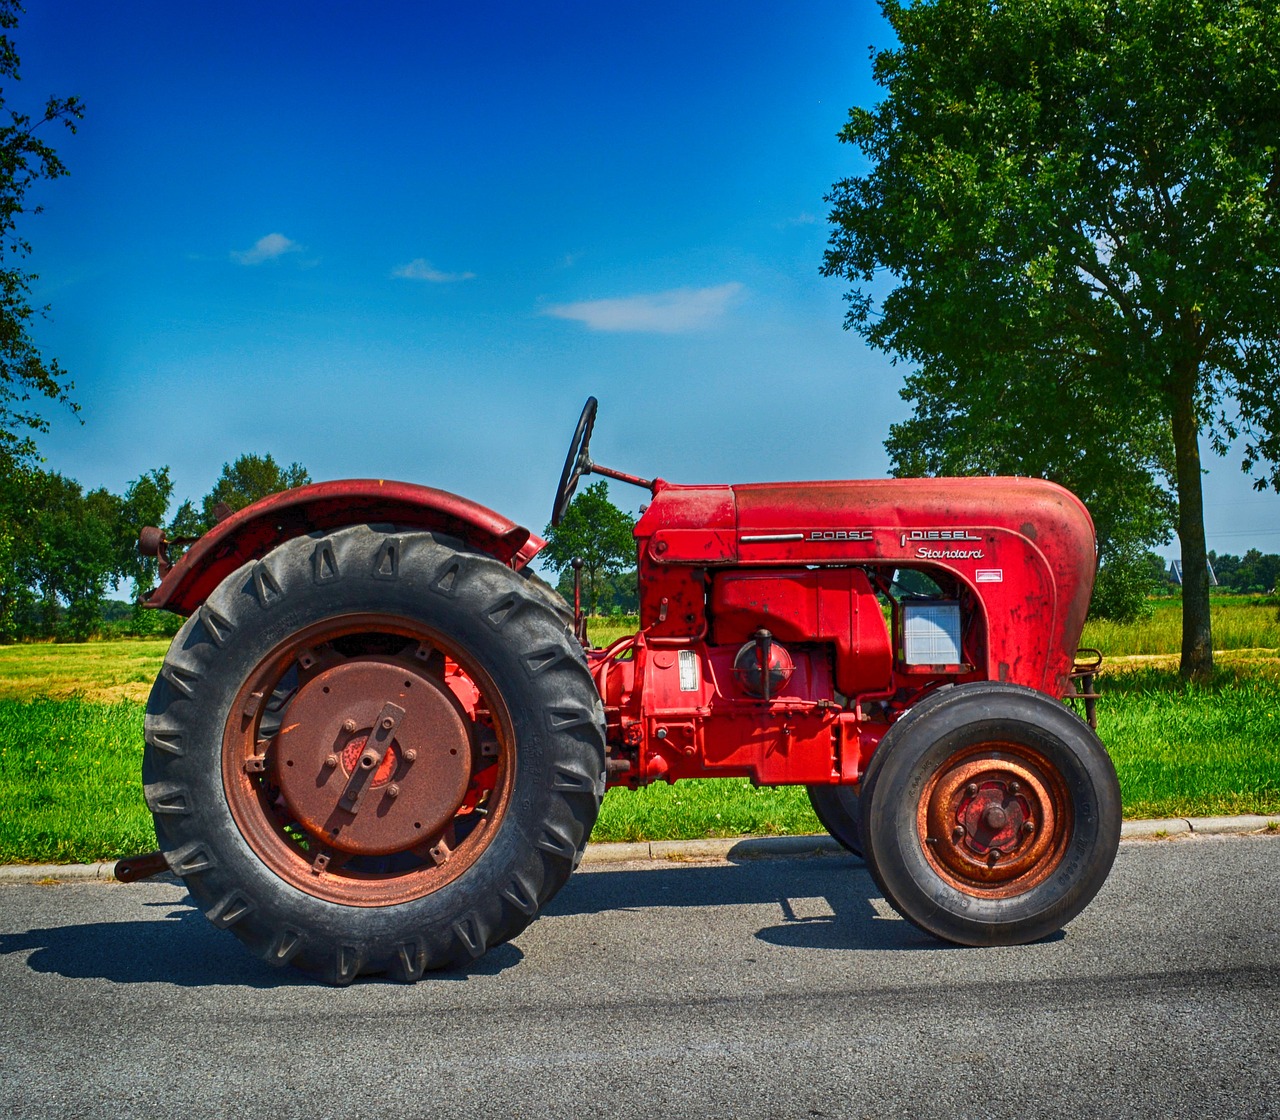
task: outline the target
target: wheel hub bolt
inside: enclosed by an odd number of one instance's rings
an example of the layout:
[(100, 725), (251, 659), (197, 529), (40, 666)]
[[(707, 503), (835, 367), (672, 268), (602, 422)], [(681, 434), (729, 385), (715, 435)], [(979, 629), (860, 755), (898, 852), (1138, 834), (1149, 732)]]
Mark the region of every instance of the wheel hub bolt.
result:
[(333, 768), (337, 766), (339, 761), (337, 755), (333, 754), (328, 754), (323, 763), (325, 768)]
[(1008, 792), (1010, 796), (1015, 796), (1019, 794), (1021, 789), (1020, 783), (1015, 780), (1009, 783)]
[(1035, 826), (1033, 822), (1029, 820), (1026, 820), (1021, 827), (1021, 830), (1024, 835), (1031, 835), (1035, 830)]
[(354, 733), (357, 729), (357, 723), (352, 719), (348, 718), (342, 722), (342, 730), (348, 734)]
[(975, 783), (969, 783), (966, 787), (966, 793), (971, 797), (976, 796), (979, 791), (979, 786)]
[(397, 798), (401, 791), (399, 784), (392, 783), (387, 787), (386, 792), (387, 796), (391, 798)]
[(410, 748), (405, 750), (403, 753), (403, 757), (404, 761), (410, 763), (416, 760), (417, 756), (417, 753), (415, 749)]
[(963, 839), (966, 835), (966, 831), (964, 827), (959, 824), (952, 829), (952, 839), (957, 842)]

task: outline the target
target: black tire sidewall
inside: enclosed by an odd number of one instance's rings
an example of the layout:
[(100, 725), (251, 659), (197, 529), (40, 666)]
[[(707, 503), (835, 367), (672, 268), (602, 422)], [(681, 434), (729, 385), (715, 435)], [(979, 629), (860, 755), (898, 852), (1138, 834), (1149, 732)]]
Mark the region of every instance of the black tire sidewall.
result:
[[(229, 576), (177, 636), (148, 706), (149, 743), (143, 768), (151, 802), (183, 802), (186, 812), (155, 813), (162, 850), (178, 854), (201, 848), (210, 866), (184, 877), (192, 896), (212, 918), (248, 905), (231, 928), (253, 951), (269, 955), (284, 933), (299, 935), (292, 962), (331, 979), (350, 979), (343, 972), (394, 970), (399, 949), (408, 943), (432, 968), (455, 963), (511, 937), (532, 918), (502, 893), (542, 906), (567, 878), (588, 838), (603, 787), (603, 728), (599, 701), (580, 655), (548, 672), (531, 672), (528, 654), (536, 648), (571, 653), (562, 621), (509, 567), (425, 533), (394, 534), (359, 525), (328, 536), (295, 539)], [(515, 741), (514, 776), (505, 812), (487, 846), (464, 873), (431, 893), (393, 906), (347, 906), (316, 897), (280, 879), (256, 854), (231, 815), (222, 775), (222, 741), (232, 704), (249, 674), (297, 631), (321, 621), (359, 612), (401, 616), (438, 632), (488, 677), (507, 709)], [(341, 577), (317, 581), (312, 558), (322, 539), (333, 552)], [(156, 731), (181, 739), (180, 756), (153, 747)], [(389, 540), (394, 544), (393, 577), (378, 573), (378, 559)], [(583, 714), (576, 726), (552, 730), (551, 719), (576, 711)], [(557, 792), (564, 772), (576, 772), (581, 789)], [(263, 565), (280, 592), (262, 602)]]
[(861, 857), (863, 853), (860, 837), (860, 792), (857, 787), (833, 785), (811, 785), (806, 787), (810, 802), (816, 817), (832, 838), (852, 854)]
[[(877, 752), (878, 767), (864, 800), (863, 834), (873, 855), (876, 881), (895, 908), (911, 921), (945, 940), (971, 945), (1012, 944), (1037, 940), (1059, 929), (1079, 913), (1097, 893), (1109, 872), (1118, 846), (1121, 816), (1118, 785), (1111, 761), (1091, 730), (1062, 704), (1035, 692), (1007, 687), (966, 694), (962, 692), (922, 713)], [(927, 857), (917, 827), (916, 810), (930, 777), (956, 752), (984, 742), (1008, 742), (1026, 745), (1039, 752), (1060, 774), (1073, 812), (1072, 833), (1060, 863), (1044, 881), (1011, 898), (989, 898), (964, 892), (942, 878)]]

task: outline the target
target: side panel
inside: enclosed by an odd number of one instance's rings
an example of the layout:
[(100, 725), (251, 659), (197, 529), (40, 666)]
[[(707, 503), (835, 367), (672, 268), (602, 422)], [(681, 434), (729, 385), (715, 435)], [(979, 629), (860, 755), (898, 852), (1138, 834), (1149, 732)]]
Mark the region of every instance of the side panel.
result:
[(248, 560), (261, 556), (290, 538), (359, 523), (378, 523), (443, 532), (520, 570), (539, 551), (545, 542), (492, 510), (448, 492), (409, 483), (372, 479), (328, 481), (272, 495), (232, 515), (198, 539), (145, 599), (145, 606), (187, 614), (193, 612), (225, 577)]

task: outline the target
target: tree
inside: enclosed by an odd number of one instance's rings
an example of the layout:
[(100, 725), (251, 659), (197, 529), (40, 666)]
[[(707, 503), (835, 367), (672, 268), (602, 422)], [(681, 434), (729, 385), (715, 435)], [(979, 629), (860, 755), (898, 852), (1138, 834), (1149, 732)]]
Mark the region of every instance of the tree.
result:
[(41, 397), (76, 408), (67, 395), (72, 386), (56, 361), (45, 361), (28, 332), (32, 319), (48, 310), (30, 306), (30, 288), (38, 277), (16, 265), (31, 252), (31, 245), (16, 231), (19, 217), (40, 212), (41, 206), (27, 207), (27, 191), (39, 180), (54, 180), (69, 173), (53, 149), (36, 134), (41, 127), (61, 123), (73, 133), (84, 112), (79, 98), (48, 98), (42, 111), (34, 117), (8, 108), (3, 92), (19, 80), (19, 59), (7, 32), (16, 27), (20, 10), (17, 0), (0, 0), (0, 120), (8, 119), (0, 127), (0, 473), (8, 474), (36, 454), (32, 433), (47, 431), (47, 423), (31, 403), (32, 397)]
[(136, 596), (154, 575), (154, 561), (139, 557), (136, 546), (138, 525), (162, 521), (172, 490), (167, 468), (149, 472), (130, 483), (122, 497), (101, 488), (86, 492), (78, 482), (54, 472), (23, 467), (20, 505), (0, 493), (4, 513), (13, 508), (16, 546), (12, 551), (0, 608), (0, 638), (65, 636), (81, 641), (101, 628), (103, 603), (110, 587), (123, 580), (132, 580)]
[(271, 454), (261, 455), (249, 453), (240, 456), (231, 464), (224, 463), (220, 475), (213, 488), (202, 500), (199, 513), (190, 499), (182, 502), (170, 526), (170, 534), (176, 536), (197, 536), (207, 531), (220, 519), (221, 507), (234, 512), (272, 494), (306, 484), (311, 480), (306, 469), (296, 462), (285, 468), (280, 467)]
[(609, 501), (607, 481), (602, 480), (585, 488), (574, 497), (559, 526), (548, 526), (543, 532), (548, 542), (540, 557), (553, 572), (561, 573), (568, 569), (575, 558), (581, 559), (589, 613), (593, 614), (607, 579), (636, 564), (636, 547), (633, 535), (636, 520)]
[[(1220, 451), (1244, 436), (1243, 468), (1280, 491), (1280, 93), (1280, 11), (1235, 0), (940, 0), (881, 0), (901, 45), (875, 55), (875, 75), (888, 94), (873, 110), (854, 109), (840, 137), (871, 159), (870, 172), (838, 182), (831, 193), (833, 229), (822, 271), (855, 281), (846, 323), (878, 346), (917, 365), (902, 394), (917, 404), (916, 416), (893, 430), (889, 447), (903, 473), (958, 465), (972, 472), (1017, 470), (1058, 478), (1092, 500), (1103, 543), (1139, 558), (1160, 535), (1162, 511), (1175, 511), (1184, 569), (1182, 673), (1200, 677), (1212, 669), (1199, 435)], [(881, 269), (897, 281), (876, 309), (871, 283)]]

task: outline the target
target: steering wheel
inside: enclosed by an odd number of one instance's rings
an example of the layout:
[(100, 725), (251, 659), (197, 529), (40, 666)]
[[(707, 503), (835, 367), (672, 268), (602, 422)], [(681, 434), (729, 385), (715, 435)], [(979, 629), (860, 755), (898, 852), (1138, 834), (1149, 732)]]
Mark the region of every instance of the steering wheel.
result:
[(554, 503), (551, 521), (553, 527), (558, 526), (566, 513), (579, 481), (583, 475), (591, 472), (592, 465), (589, 455), (589, 442), (595, 420), (598, 403), (596, 397), (590, 396), (585, 403), (567, 454)]

